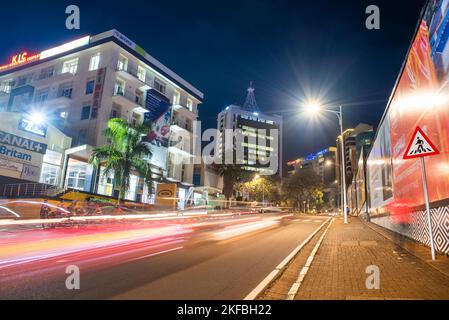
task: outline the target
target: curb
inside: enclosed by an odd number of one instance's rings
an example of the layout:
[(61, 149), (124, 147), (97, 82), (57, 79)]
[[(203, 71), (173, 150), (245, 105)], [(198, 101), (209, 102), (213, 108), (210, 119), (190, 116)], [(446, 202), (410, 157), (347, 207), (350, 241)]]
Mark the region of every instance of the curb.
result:
[(260, 282), (243, 300), (254, 300), (274, 281), (279, 277), (289, 264), (297, 255), (303, 248), (303, 247), (309, 243), (312, 239), (325, 225), (331, 221), (332, 217), (327, 218), (314, 232), (292, 251), (283, 261)]

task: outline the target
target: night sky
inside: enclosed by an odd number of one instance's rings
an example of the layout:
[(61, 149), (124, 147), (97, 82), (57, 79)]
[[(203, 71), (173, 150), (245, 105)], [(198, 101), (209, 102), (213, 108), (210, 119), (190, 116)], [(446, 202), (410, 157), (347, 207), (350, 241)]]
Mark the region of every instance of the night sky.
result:
[[(338, 125), (333, 116), (312, 120), (294, 111), (306, 97), (318, 97), (330, 104), (351, 104), (344, 109), (345, 127), (353, 126), (361, 121), (377, 126), (382, 115), (402, 64), (417, 23), (424, 0), (364, 1), (325, 0), (267, 1), (258, 0), (160, 1), (23, 1), (3, 5), (1, 21), (0, 64), (7, 63), (14, 54), (23, 50), (37, 52), (88, 34), (93, 35), (114, 28), (122, 32), (152, 55), (205, 93), (205, 103), (199, 108), (203, 127), (216, 127), (216, 114), (230, 103), (243, 104), (249, 80), (254, 81), (257, 101), (262, 111), (292, 110), (284, 117), (284, 162), (335, 144)], [(65, 7), (70, 4), (79, 5), (81, 12), (81, 30), (65, 30)], [(371, 4), (379, 5), (381, 14), (381, 29), (369, 31), (365, 27), (365, 8)]]

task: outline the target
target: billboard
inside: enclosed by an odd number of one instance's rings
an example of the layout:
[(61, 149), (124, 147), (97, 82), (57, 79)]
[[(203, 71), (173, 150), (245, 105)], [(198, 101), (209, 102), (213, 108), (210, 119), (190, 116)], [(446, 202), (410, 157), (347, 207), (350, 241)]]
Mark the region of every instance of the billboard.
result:
[(438, 1), (430, 1), (420, 25), (416, 36), (409, 53), (404, 71), (400, 78), (389, 109), (389, 117), (391, 125), (391, 140), (393, 164), (393, 185), (395, 202), (401, 206), (412, 207), (424, 204), (419, 160), (403, 160), (403, 155), (416, 127), (420, 126), (426, 134), (441, 152), (440, 155), (426, 158), (426, 166), (429, 184), (429, 197), (432, 202), (449, 198), (449, 97), (447, 93), (449, 89), (449, 47), (448, 43), (449, 31), (448, 27), (449, 19), (449, 0), (442, 0)]
[(153, 89), (149, 89), (146, 94), (146, 109), (150, 111), (144, 114), (144, 122), (150, 122), (152, 127), (146, 138), (146, 142), (150, 143), (152, 152), (151, 163), (156, 166), (166, 171), (167, 161), (167, 149), (169, 145), (170, 129), (172, 115), (171, 112), (171, 104), (169, 99), (160, 93)]
[(370, 207), (378, 211), (383, 209), (384, 206), (391, 201), (393, 195), (392, 192), (392, 164), (390, 140), (390, 131), (388, 118), (385, 120), (378, 129), (377, 137), (374, 142), (369, 156), (367, 162), (367, 168), (369, 187), (370, 203)]
[(449, 58), (449, 0), (431, 0), (428, 4), (417, 29), (415, 37), (412, 43), (403, 69), (378, 132), (367, 162), (370, 200), (370, 206), (372, 212), (385, 211), (403, 216), (400, 220), (405, 223), (404, 216), (413, 211), (424, 203), (421, 175), (419, 163), (419, 159), (404, 160), (403, 156), (417, 126), (421, 127), (425, 133), (440, 151), (440, 155), (425, 158), (429, 187), (429, 196), (430, 202), (449, 200)]

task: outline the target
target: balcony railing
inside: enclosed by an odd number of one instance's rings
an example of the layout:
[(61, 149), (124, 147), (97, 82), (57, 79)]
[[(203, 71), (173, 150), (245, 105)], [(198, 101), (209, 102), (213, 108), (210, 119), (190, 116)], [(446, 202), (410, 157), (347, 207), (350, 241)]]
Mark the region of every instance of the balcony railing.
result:
[(64, 189), (57, 186), (47, 184), (37, 183), (21, 183), (17, 184), (8, 184), (4, 185), (1, 191), (2, 196), (8, 198), (21, 198), (32, 197), (30, 198), (39, 197), (52, 197), (64, 192)]
[(122, 89), (119, 89), (114, 91), (114, 96), (120, 96), (135, 104), (136, 104), (142, 107), (145, 107), (143, 99), (138, 95), (134, 94), (131, 93)]

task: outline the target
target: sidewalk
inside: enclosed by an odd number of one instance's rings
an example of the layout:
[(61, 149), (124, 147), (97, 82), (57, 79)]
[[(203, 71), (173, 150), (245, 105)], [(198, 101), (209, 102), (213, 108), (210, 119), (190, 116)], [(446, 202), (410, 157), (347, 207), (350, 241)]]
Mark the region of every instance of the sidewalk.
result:
[[(351, 218), (350, 223), (345, 226), (341, 218), (336, 218), (327, 233), (300, 287), (295, 299), (449, 299), (449, 277), (380, 234), (357, 218)], [(368, 276), (365, 271), (368, 265), (377, 265), (380, 270), (380, 289), (367, 290), (365, 282)], [(442, 256), (440, 263), (448, 263), (449, 259)], [(297, 275), (300, 269), (295, 266)], [(289, 268), (294, 266), (293, 262)]]

